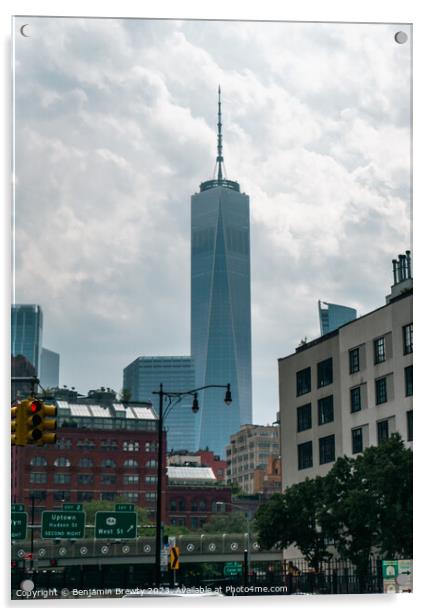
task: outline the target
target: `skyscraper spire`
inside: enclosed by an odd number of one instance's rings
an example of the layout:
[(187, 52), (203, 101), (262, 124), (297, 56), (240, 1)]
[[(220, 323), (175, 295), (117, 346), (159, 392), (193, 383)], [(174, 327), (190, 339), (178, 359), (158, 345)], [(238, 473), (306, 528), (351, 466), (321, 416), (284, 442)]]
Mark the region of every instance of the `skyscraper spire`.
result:
[(218, 122), (217, 127), (218, 125), (217, 146), (217, 160), (216, 158), (217, 166), (217, 180), (223, 180), (223, 175), (222, 166), (224, 162), (222, 151), (223, 147), (222, 142), (222, 131), (221, 108), (221, 89), (219, 84), (218, 91)]

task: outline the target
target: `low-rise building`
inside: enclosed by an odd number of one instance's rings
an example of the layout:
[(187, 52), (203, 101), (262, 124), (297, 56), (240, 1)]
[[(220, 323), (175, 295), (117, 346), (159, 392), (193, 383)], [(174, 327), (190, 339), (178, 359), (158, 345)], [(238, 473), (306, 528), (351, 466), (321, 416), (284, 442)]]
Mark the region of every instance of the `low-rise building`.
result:
[(210, 467), (173, 466), (167, 466), (168, 481), (167, 506), (167, 523), (173, 526), (184, 527), (192, 530), (201, 528), (215, 514), (219, 513), (218, 503), (226, 503), (226, 510), (230, 511), (231, 495), (231, 488), (218, 482), (214, 473)]
[(226, 449), (227, 467), (227, 481), (231, 484), (237, 484), (243, 493), (248, 494), (253, 494), (255, 489), (255, 470), (266, 466), (270, 457), (276, 457), (280, 455), (279, 429), (277, 425), (267, 426), (263, 426), (250, 424), (242, 425), (239, 431), (231, 436), (229, 445)]
[(408, 446), (413, 444), (413, 344), (412, 305), (413, 282), (411, 273), (410, 252), (400, 256), (393, 261), (394, 283), (384, 305), (352, 321), (317, 339), (299, 346), (294, 353), (279, 360), (280, 426), (283, 489), (288, 486), (328, 472), (337, 458), (344, 455), (353, 456), (362, 452), (366, 447), (377, 444), (388, 438), (391, 433), (398, 432)]
[(199, 450), (198, 452), (192, 453), (185, 451), (170, 452), (168, 455), (168, 465), (176, 466), (205, 467), (209, 467), (212, 469), (217, 480), (222, 483), (226, 481), (226, 473), (227, 463), (225, 460), (221, 460), (219, 456), (208, 450)]

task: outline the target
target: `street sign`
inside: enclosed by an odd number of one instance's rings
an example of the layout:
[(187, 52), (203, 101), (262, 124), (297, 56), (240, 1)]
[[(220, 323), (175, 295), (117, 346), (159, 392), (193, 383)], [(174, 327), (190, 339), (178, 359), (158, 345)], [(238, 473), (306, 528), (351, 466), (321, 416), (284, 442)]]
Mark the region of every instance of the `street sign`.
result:
[(67, 503), (63, 503), (63, 510), (66, 511), (83, 511), (83, 507), (82, 503), (77, 504)]
[(13, 513), (24, 512), (25, 510), (25, 508), (23, 504), (16, 504), (16, 503), (11, 505), (11, 510)]
[(96, 512), (95, 521), (95, 538), (115, 538), (134, 539), (137, 535), (137, 512), (128, 512), (106, 511), (104, 512)]
[(395, 579), (398, 574), (398, 560), (383, 560), (382, 562), (382, 566), (383, 578), (386, 579)]
[(115, 511), (122, 512), (134, 512), (135, 510), (135, 505), (133, 504), (117, 503), (115, 506)]
[(85, 512), (77, 511), (60, 511), (62, 510), (52, 511), (48, 510), (42, 512), (41, 538), (46, 539), (52, 538), (55, 539), (80, 539), (84, 537), (85, 521)]
[(26, 512), (16, 512), (12, 511), (11, 518), (11, 540), (26, 540), (27, 525), (27, 521), (28, 515)]
[(240, 562), (232, 561), (234, 562), (229, 562), (225, 563), (224, 568), (224, 575), (229, 576), (236, 576), (241, 574), (242, 572), (242, 563)]
[(180, 566), (179, 561), (179, 555), (180, 551), (178, 546), (174, 546), (170, 548), (170, 569), (173, 570), (178, 570)]

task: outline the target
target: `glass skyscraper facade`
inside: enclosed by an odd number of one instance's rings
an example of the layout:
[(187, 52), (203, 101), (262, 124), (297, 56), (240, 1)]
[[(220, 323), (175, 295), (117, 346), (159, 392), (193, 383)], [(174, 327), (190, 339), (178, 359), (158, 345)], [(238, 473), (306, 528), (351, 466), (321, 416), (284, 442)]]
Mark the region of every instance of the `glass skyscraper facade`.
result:
[(53, 388), (59, 386), (59, 377), (60, 355), (55, 352), (45, 348), (42, 348), (41, 357), (40, 383), (43, 388)]
[[(159, 397), (151, 392), (158, 391), (162, 382), (164, 391), (169, 392), (181, 392), (190, 390), (195, 387), (195, 379), (194, 364), (191, 356), (143, 356), (138, 358), (125, 368), (123, 372), (123, 388), (128, 391), (131, 401), (152, 402), (156, 415), (159, 411)], [(167, 433), (167, 449), (177, 451), (182, 450), (197, 451), (197, 415), (191, 411), (193, 398), (185, 395), (172, 409), (168, 414), (164, 422)], [(165, 409), (167, 403), (163, 401)]]
[(321, 335), (328, 333), (357, 318), (357, 311), (351, 307), (323, 302), (319, 300), (318, 304)]
[(11, 354), (15, 357), (22, 354), (34, 367), (38, 376), (40, 373), (40, 367), (42, 347), (42, 340), (43, 318), (41, 307), (39, 305), (23, 304), (13, 304), (11, 311)]
[(231, 384), (232, 404), (227, 407), (224, 403), (224, 391), (216, 389), (208, 389), (199, 394), (198, 432), (200, 448), (208, 448), (224, 458), (230, 436), (239, 430), (240, 425), (252, 423), (251, 360), (250, 242), (250, 227), (249, 198), (245, 193), (241, 193), (239, 183), (223, 178), (223, 165), (221, 127), (221, 107), (219, 99), (217, 178), (201, 183), (199, 192), (191, 197), (191, 353), (195, 362), (196, 386)]

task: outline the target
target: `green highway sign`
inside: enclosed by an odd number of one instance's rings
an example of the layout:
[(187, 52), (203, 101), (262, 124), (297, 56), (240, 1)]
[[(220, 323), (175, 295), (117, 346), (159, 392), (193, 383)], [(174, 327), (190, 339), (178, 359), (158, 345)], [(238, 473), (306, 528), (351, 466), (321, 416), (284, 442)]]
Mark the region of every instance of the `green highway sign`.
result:
[(22, 504), (12, 504), (11, 506), (11, 510), (13, 513), (24, 512), (25, 510), (24, 505)]
[(229, 562), (225, 563), (224, 568), (224, 575), (228, 575), (235, 576), (240, 575), (242, 572), (242, 563), (233, 561), (234, 562)]
[(383, 560), (382, 563), (382, 569), (383, 577), (384, 579), (395, 578), (398, 574), (398, 560)]
[(42, 511), (41, 538), (46, 539), (52, 538), (55, 539), (80, 539), (84, 537), (85, 525), (85, 512), (79, 511), (70, 511), (59, 510), (55, 511)]
[(82, 503), (77, 504), (67, 503), (63, 503), (63, 510), (66, 511), (83, 511), (83, 507)]
[(95, 519), (95, 539), (112, 538), (134, 539), (137, 535), (137, 512), (132, 512), (106, 511), (104, 512), (96, 512)]
[(26, 540), (27, 524), (27, 520), (28, 514), (24, 512), (12, 512), (11, 517), (11, 540)]
[(115, 506), (115, 511), (120, 512), (134, 512), (135, 510), (135, 505), (133, 504), (117, 503)]

